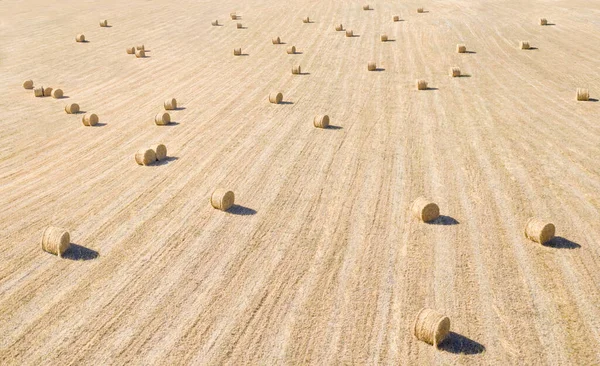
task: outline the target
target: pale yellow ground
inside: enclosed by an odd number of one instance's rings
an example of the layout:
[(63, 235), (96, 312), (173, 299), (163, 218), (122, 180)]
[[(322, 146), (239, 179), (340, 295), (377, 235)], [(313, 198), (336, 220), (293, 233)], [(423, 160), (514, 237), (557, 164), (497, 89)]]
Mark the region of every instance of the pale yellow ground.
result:
[[(0, 8), (0, 365), (204, 364), (403, 364), (600, 365), (600, 101), (575, 102), (576, 87), (589, 88), (592, 99), (600, 99), (600, 2), (587, 0), (491, 1), (371, 1), (373, 11), (362, 11), (362, 2), (329, 0), (267, 1), (78, 1), (4, 0)], [(441, 351), (416, 340), (410, 332), (414, 316), (424, 306), (442, 310), (451, 318), (453, 334)], [(69, 228), (75, 249), (65, 260), (41, 251), (39, 240), (46, 225)], [(559, 238), (546, 247), (524, 239), (523, 224), (532, 215), (554, 222)], [(421, 194), (439, 203), (446, 225), (421, 224), (410, 216), (410, 202)], [(157, 141), (168, 145), (170, 161), (150, 168), (135, 165), (134, 152)], [(230, 214), (212, 209), (207, 200), (217, 186), (235, 191), (238, 206)], [(20, 84), (31, 77), (36, 85), (62, 88), (69, 99), (36, 98)], [(183, 109), (170, 113), (176, 125), (160, 127), (152, 119), (169, 97), (176, 97)], [(68, 115), (62, 110), (68, 101), (100, 116), (101, 127), (83, 127), (80, 115)], [(327, 113), (335, 129), (314, 129), (312, 117)], [(149, 52), (144, 60), (126, 54), (125, 48), (143, 43)], [(287, 105), (268, 104), (269, 92), (282, 91)], [(333, 27), (340, 22), (360, 37), (347, 38)], [(447, 70), (455, 65), (471, 77), (450, 78)], [(416, 78), (426, 79), (433, 90), (415, 91)], [(237, 30), (228, 13), (237, 11), (245, 28)], [(465, 43), (472, 54), (456, 54), (456, 43)], [(520, 40), (529, 41), (536, 50), (517, 50)], [(383, 71), (367, 72), (367, 62), (374, 60)], [(298, 62), (306, 75), (291, 75), (291, 67)], [(84, 33), (89, 43), (75, 43), (77, 33)], [(107, 18), (112, 28), (100, 28), (97, 21)], [(234, 47), (240, 47), (247, 56), (233, 57)], [(546, 17), (552, 26), (540, 27), (538, 18)], [(293, 44), (301, 54), (285, 54)], [(384, 31), (393, 42), (378, 41)], [(277, 35), (286, 45), (270, 44)], [(225, 26), (210, 27), (216, 18)], [(302, 24), (305, 15), (315, 23)]]

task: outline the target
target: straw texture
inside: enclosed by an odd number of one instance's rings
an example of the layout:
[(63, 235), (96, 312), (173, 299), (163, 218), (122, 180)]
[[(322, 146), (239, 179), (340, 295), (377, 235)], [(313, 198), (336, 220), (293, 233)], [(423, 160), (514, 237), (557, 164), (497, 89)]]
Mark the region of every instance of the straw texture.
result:
[(41, 241), (42, 249), (47, 252), (56, 255), (60, 257), (69, 249), (70, 245), (70, 236), (69, 232), (64, 229), (56, 227), (49, 226), (44, 229)]
[(420, 220), (424, 222), (429, 222), (434, 220), (439, 217), (439, 209), (438, 205), (423, 197), (419, 197), (413, 202), (412, 209), (413, 215)]
[(232, 207), (234, 205), (235, 197), (234, 192), (219, 188), (214, 191), (211, 196), (210, 201), (211, 205), (215, 208), (220, 210), (225, 211)]
[(427, 343), (437, 347), (443, 342), (450, 332), (450, 319), (442, 313), (436, 310), (424, 308), (419, 311), (416, 317), (413, 327), (413, 333), (416, 338)]
[(527, 221), (524, 232), (526, 237), (531, 240), (538, 243), (543, 244), (549, 241), (554, 237), (555, 233), (555, 228), (554, 224), (546, 222), (538, 218), (531, 218)]

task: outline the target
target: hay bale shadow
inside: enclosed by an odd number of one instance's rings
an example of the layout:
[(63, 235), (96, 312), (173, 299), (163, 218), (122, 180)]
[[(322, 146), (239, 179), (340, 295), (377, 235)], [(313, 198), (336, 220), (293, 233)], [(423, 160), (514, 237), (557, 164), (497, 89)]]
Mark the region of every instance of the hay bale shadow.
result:
[(294, 102), (288, 101), (283, 101), (278, 104), (286, 105), (290, 105), (294, 104)]
[(256, 210), (240, 205), (234, 204), (233, 206), (226, 211), (227, 212), (231, 214), (236, 215), (245, 216), (254, 215), (257, 213)]
[(344, 128), (340, 126), (330, 125), (326, 127), (326, 129), (333, 130), (340, 130)]
[(82, 261), (92, 260), (98, 257), (100, 255), (97, 251), (81, 246), (77, 244), (71, 243), (69, 248), (64, 254), (63, 252), (62, 258), (71, 260)]
[(170, 162), (178, 160), (178, 157), (172, 156), (167, 156), (167, 157), (160, 161), (158, 161), (151, 165), (157, 166), (161, 166), (169, 164)]
[(597, 102), (600, 100), (593, 98), (589, 98), (588, 101), (593, 102)]
[(377, 68), (374, 70), (373, 71), (377, 72), (381, 72), (385, 71), (385, 68)]
[(547, 247), (558, 249), (577, 249), (581, 247), (581, 245), (559, 236), (555, 236), (553, 239), (543, 244), (546, 248)]
[(460, 223), (455, 219), (449, 216), (441, 215), (439, 217), (434, 220), (427, 222), (428, 224), (435, 225), (441, 225), (445, 226), (450, 225), (456, 225)]
[(485, 350), (485, 346), (475, 341), (454, 332), (450, 332), (448, 337), (439, 345), (439, 349), (452, 353), (457, 354), (461, 354), (470, 355), (483, 353)]

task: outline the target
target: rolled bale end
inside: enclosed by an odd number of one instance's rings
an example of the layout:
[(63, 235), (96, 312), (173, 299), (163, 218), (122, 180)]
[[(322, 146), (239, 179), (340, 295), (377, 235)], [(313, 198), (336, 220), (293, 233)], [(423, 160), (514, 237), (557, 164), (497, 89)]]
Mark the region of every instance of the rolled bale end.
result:
[(461, 76), (461, 72), (460, 68), (456, 67), (452, 67), (450, 70), (450, 76), (455, 77), (459, 77)]
[(171, 121), (170, 114), (165, 112), (161, 112), (161, 113), (156, 114), (155, 119), (155, 124), (158, 125), (168, 125)]
[(78, 104), (76, 103), (70, 103), (65, 106), (65, 112), (68, 114), (74, 114), (78, 113), (80, 109)]
[(283, 94), (279, 92), (269, 93), (269, 99), (270, 103), (276, 104), (280, 104), (283, 100)]
[(136, 46), (136, 50), (145, 50), (145, 46), (143, 44), (141, 45)]
[(310, 19), (309, 17), (305, 17), (304, 19), (303, 17), (303, 23), (310, 23)]
[(238, 28), (236, 29), (242, 29), (243, 27), (242, 23), (237, 23), (236, 27)]
[(135, 54), (136, 49), (134, 48), (136, 47), (130, 47), (126, 48), (127, 55), (128, 54)]
[(295, 54), (296, 52), (296, 48), (295, 46), (291, 46), (287, 48), (286, 52), (289, 54)]
[(329, 126), (330, 120), (329, 116), (327, 115), (318, 115), (314, 117), (313, 123), (314, 127), (319, 128), (326, 128)]
[(37, 97), (43, 97), (44, 95), (44, 89), (43, 87), (39, 87), (34, 89), (34, 96)]
[(540, 18), (539, 22), (541, 26), (546, 26), (548, 24), (547, 19), (543, 18)]
[(370, 5), (364, 5), (363, 8), (363, 10), (370, 10)]
[(161, 161), (167, 158), (167, 149), (165, 145), (163, 144), (157, 144), (154, 149), (157, 161)]
[(376, 69), (376, 63), (374, 62), (368, 62), (368, 71), (375, 71)]
[(218, 20), (216, 20), (211, 23), (213, 27), (214, 26), (218, 26), (219, 25)]
[(213, 208), (221, 210), (226, 211), (231, 208), (234, 204), (235, 200), (235, 196), (233, 192), (225, 189), (217, 189), (211, 194), (210, 202)]
[(22, 85), (24, 89), (33, 89), (34, 87), (33, 80), (25, 80)]
[(136, 161), (138, 165), (142, 165), (146, 166), (151, 164), (155, 162), (157, 160), (155, 151), (152, 149), (145, 149), (138, 151), (135, 155), (135, 161)]
[(420, 80), (416, 80), (416, 84), (417, 90), (427, 90), (428, 84), (425, 80), (419, 79)]
[(422, 8), (417, 8), (417, 13), (424, 13), (424, 9)]
[(380, 36), (381, 42), (387, 42), (388, 40), (388, 36), (385, 34), (383, 34)]
[(529, 42), (525, 41), (520, 41), (519, 45), (520, 49), (521, 49), (525, 50), (530, 49), (530, 45)]
[(177, 102), (175, 98), (170, 98), (164, 101), (164, 109), (167, 110), (176, 110), (177, 108)]
[(43, 95), (44, 97), (48, 97), (52, 95), (53, 88), (49, 87), (45, 87), (47, 88), (43, 88)]
[(102, 20), (99, 22), (100, 26), (101, 27), (108, 27), (108, 21), (106, 20)]
[(400, 17), (396, 15), (397, 16), (393, 16), (393, 20), (394, 22), (398, 22), (400, 21)]
[(446, 338), (450, 332), (450, 319), (442, 313), (436, 310), (424, 308), (419, 311), (416, 317), (413, 327), (413, 333), (416, 338), (437, 348)]
[(242, 52), (241, 48), (235, 48), (233, 52), (233, 53), (235, 56), (239, 56), (243, 53)]
[(466, 46), (463, 44), (458, 44), (456, 48), (457, 49), (457, 53), (466, 53)]
[(280, 44), (281, 42), (281, 41), (280, 37), (276, 37), (272, 39), (272, 43), (275, 44)]
[(301, 74), (301, 69), (300, 65), (297, 65), (292, 67), (292, 74), (297, 75)]
[(576, 97), (577, 101), (589, 101), (589, 93), (588, 89), (581, 88), (577, 88), (577, 90)]
[(236, 20), (237, 18), (237, 17), (236, 13), (230, 13), (230, 17), (232, 20)]
[(41, 241), (42, 249), (47, 252), (56, 255), (60, 257), (69, 249), (70, 245), (70, 235), (68, 231), (64, 229), (56, 227), (48, 226), (43, 232)]
[(94, 113), (90, 114), (85, 114), (82, 118), (82, 122), (84, 126), (93, 126), (97, 125), (99, 121), (99, 117), (95, 114)]
[(139, 49), (135, 51), (135, 54), (136, 58), (143, 58), (147, 55), (145, 55), (145, 50), (143, 49)]
[(54, 89), (51, 93), (52, 97), (56, 99), (58, 99), (62, 98), (64, 94), (62, 90), (63, 89)]
[(78, 34), (76, 37), (76, 42), (85, 42), (85, 38), (84, 34)]
[(423, 197), (419, 197), (413, 202), (412, 209), (413, 215), (418, 219), (424, 222), (429, 222), (434, 220), (438, 218), (440, 213), (438, 205)]
[(343, 25), (341, 24), (339, 24), (335, 26), (335, 30), (338, 31), (343, 31)]
[(554, 224), (547, 222), (537, 218), (531, 218), (527, 221), (524, 232), (526, 237), (531, 240), (538, 243), (543, 244), (549, 241), (554, 237), (555, 233), (555, 228)]
[(351, 30), (346, 30), (346, 37), (353, 37), (354, 35), (353, 36), (353, 31)]

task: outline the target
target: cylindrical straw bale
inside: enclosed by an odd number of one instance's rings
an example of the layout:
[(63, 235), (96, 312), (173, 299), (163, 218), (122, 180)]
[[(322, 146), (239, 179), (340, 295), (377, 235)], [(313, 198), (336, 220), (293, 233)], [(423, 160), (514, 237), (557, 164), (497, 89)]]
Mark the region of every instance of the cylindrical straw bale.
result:
[(301, 66), (299, 65), (297, 65), (292, 67), (292, 74), (298, 75), (301, 74)]
[(422, 8), (417, 8), (417, 13), (424, 13), (424, 9)]
[(238, 56), (242, 54), (242, 52), (241, 48), (234, 48), (233, 54), (236, 56)]
[(56, 255), (60, 257), (69, 249), (70, 245), (70, 236), (69, 232), (64, 229), (56, 227), (49, 226), (44, 229), (41, 241), (42, 249), (47, 252)]
[(289, 54), (295, 54), (296, 52), (296, 48), (295, 46), (291, 46), (287, 48), (286, 52)]
[(281, 103), (283, 99), (283, 97), (282, 93), (278, 92), (274, 92), (269, 94), (269, 99), (270, 103), (277, 104)]
[(346, 37), (353, 37), (354, 35), (353, 36), (353, 31), (349, 29), (347, 29), (345, 33)]
[(413, 215), (420, 220), (424, 222), (429, 222), (434, 220), (439, 217), (439, 209), (438, 205), (423, 197), (419, 197), (413, 202), (412, 209)]
[(388, 37), (387, 34), (382, 34), (380, 38), (382, 42), (386, 42), (388, 41)]
[(237, 29), (242, 29), (243, 27), (242, 23), (237, 23)]
[(396, 22), (400, 21), (400, 17), (396, 15), (394, 16), (393, 17), (393, 21)]
[(85, 114), (82, 118), (82, 123), (86, 126), (95, 126), (99, 122), (99, 118), (96, 114), (92, 113), (93, 114)]
[(219, 25), (218, 20), (216, 20), (211, 23), (213, 27), (214, 26), (218, 26)]
[(272, 43), (275, 44), (280, 44), (281, 42), (280, 37), (276, 37), (272, 39)]
[(224, 211), (226, 211), (234, 205), (235, 197), (234, 192), (219, 188), (214, 191), (211, 196), (210, 201), (211, 205), (215, 208)]
[(78, 34), (76, 37), (76, 42), (85, 42), (85, 38), (84, 34)]
[(34, 96), (37, 97), (43, 97), (44, 95), (44, 89), (43, 87), (39, 87), (34, 89)]
[(460, 77), (461, 75), (461, 71), (459, 67), (452, 67), (450, 70), (450, 76), (455, 77)]
[(576, 97), (577, 101), (589, 101), (589, 93), (588, 89), (581, 88), (577, 88), (577, 92)]
[(106, 20), (101, 20), (100, 23), (100, 27), (107, 27), (108, 25), (108, 21)]
[(43, 94), (46, 98), (47, 97), (52, 95), (53, 88), (49, 87), (45, 87), (47, 88), (43, 88)]
[(175, 98), (170, 98), (164, 101), (164, 109), (167, 110), (176, 110), (177, 108), (177, 102)]
[(33, 81), (34, 80), (25, 80), (22, 85), (24, 89), (33, 89), (34, 86)]
[(237, 17), (236, 13), (230, 13), (230, 16), (232, 20), (236, 20), (237, 18)]
[(161, 161), (165, 159), (167, 156), (167, 149), (165, 145), (163, 144), (157, 144), (154, 149), (155, 151), (156, 159), (157, 161)]
[(157, 114), (156, 113), (155, 120), (156, 125), (168, 125), (171, 121), (170, 114), (166, 112), (162, 112)]
[(63, 93), (62, 89), (54, 89), (51, 93), (52, 97), (56, 99), (58, 99), (62, 98), (64, 94)]
[(519, 49), (530, 49), (530, 45), (529, 42), (525, 41), (520, 41), (519, 47), (521, 48)]
[(433, 309), (424, 308), (419, 311), (416, 317), (413, 327), (413, 334), (418, 339), (434, 346), (438, 347), (450, 333), (450, 319), (442, 313)]
[(145, 50), (143, 49), (140, 49), (136, 50), (135, 54), (136, 58), (144, 58), (145, 56)]
[(134, 48), (136, 47), (127, 47), (126, 50), (127, 54), (135, 54), (136, 49)]
[(376, 63), (374, 62), (368, 62), (368, 71), (375, 71), (376, 69)]
[(366, 4), (368, 5), (364, 5), (363, 7), (363, 10), (370, 10), (370, 5)]
[(145, 50), (145, 47), (142, 43), (141, 45), (137, 45), (136, 48), (138, 50)]
[(65, 106), (65, 110), (67, 114), (75, 114), (79, 112), (80, 108), (78, 104), (76, 103), (70, 103)]
[(343, 25), (341, 24), (339, 24), (335, 26), (335, 30), (338, 31), (343, 31)]
[(138, 165), (149, 165), (153, 163), (157, 160), (155, 151), (152, 149), (143, 149), (138, 151), (135, 155), (135, 159)]
[(466, 53), (466, 46), (463, 44), (457, 44), (456, 50), (457, 48), (457, 53)]
[(428, 85), (426, 81), (424, 80), (418, 79), (420, 80), (416, 80), (417, 91), (418, 90), (426, 90)]
[(527, 221), (524, 232), (526, 237), (531, 240), (538, 243), (543, 244), (549, 241), (554, 237), (555, 233), (555, 226), (551, 223), (549, 223), (537, 218), (531, 218)]
[(327, 128), (329, 125), (330, 120), (328, 115), (318, 115), (314, 117), (313, 123), (314, 127), (321, 128)]
[(541, 18), (540, 21), (540, 25), (544, 26), (548, 24), (547, 19), (545, 18)]
[(310, 23), (310, 21), (309, 17), (305, 17), (304, 19), (303, 17), (303, 23)]

